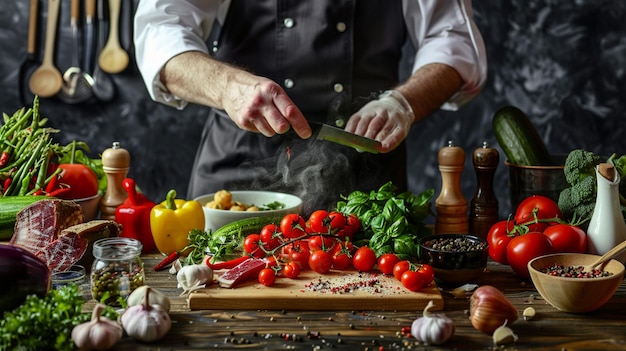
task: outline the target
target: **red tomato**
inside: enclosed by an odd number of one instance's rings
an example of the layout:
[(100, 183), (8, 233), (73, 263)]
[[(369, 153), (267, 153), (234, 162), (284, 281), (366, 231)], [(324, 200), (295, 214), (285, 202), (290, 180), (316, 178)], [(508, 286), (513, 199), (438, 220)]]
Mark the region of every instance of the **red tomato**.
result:
[(565, 224), (555, 224), (546, 228), (543, 232), (550, 240), (556, 253), (585, 253), (587, 249), (587, 236), (584, 230), (576, 226)]
[(297, 263), (302, 268), (308, 267), (308, 264), (310, 253), (307, 242), (305, 241), (299, 240), (285, 246), (284, 250), (289, 260)]
[(346, 222), (343, 228), (337, 232), (337, 235), (341, 238), (347, 237), (351, 240), (354, 235), (360, 228), (360, 221), (355, 215), (351, 214), (347, 216), (345, 216), (345, 218)]
[(399, 281), (401, 281), (402, 274), (408, 270), (410, 269), (410, 262), (407, 260), (402, 260), (395, 264), (393, 270), (393, 274), (395, 278)]
[(307, 239), (309, 248), (311, 251), (320, 250), (330, 251), (334, 247), (336, 243), (333, 237), (326, 236), (320, 235), (313, 235)]
[(328, 218), (330, 219), (330, 229), (332, 233), (335, 233), (340, 230), (344, 228), (346, 224), (346, 218), (343, 214), (343, 213), (336, 211), (332, 211), (328, 214)]
[(60, 174), (59, 183), (69, 187), (69, 190), (59, 193), (57, 197), (64, 199), (82, 199), (96, 195), (98, 191), (98, 180), (96, 175), (92, 169), (85, 165), (81, 164), (59, 164), (58, 168), (62, 169)]
[(280, 238), (280, 232), (278, 226), (275, 224), (268, 224), (264, 226), (260, 232), (260, 239), (263, 245), (266, 250), (272, 250), (277, 247), (281, 243)]
[[(512, 237), (508, 235), (510, 230), (512, 230), (514, 225), (512, 221), (502, 220), (491, 226), (487, 234), (488, 250), (489, 256), (495, 261), (502, 264), (509, 264), (506, 255), (507, 246)], [(508, 223), (508, 229), (506, 228)]]
[(276, 278), (276, 274), (274, 270), (271, 268), (264, 268), (259, 272), (258, 277), (258, 279), (261, 284), (265, 286), (272, 286), (274, 283)]
[[(533, 195), (524, 199), (518, 206), (514, 218), (516, 224), (523, 224), (533, 220), (535, 211), (538, 219), (562, 218), (562, 215), (557, 203), (548, 197), (540, 195)], [(535, 223), (528, 226), (530, 232), (535, 231), (543, 231), (548, 225), (548, 223)]]
[(316, 250), (311, 253), (309, 259), (309, 267), (314, 271), (321, 274), (324, 274), (328, 272), (332, 266), (332, 259), (331, 255), (327, 252), (322, 250)]
[(353, 257), (353, 266), (358, 270), (364, 272), (370, 271), (376, 263), (377, 259), (374, 250), (366, 246), (362, 246), (356, 251)]
[(424, 280), (422, 275), (415, 271), (407, 270), (402, 274), (401, 278), (401, 282), (405, 288), (411, 291), (418, 291), (424, 287)]
[(260, 251), (262, 252), (259, 247), (260, 240), (260, 235), (255, 233), (256, 234), (250, 234), (244, 239), (244, 243), (243, 247), (244, 251), (248, 254), (254, 254), (256, 257), (256, 253)]
[(391, 253), (387, 253), (382, 255), (378, 258), (377, 263), (379, 270), (384, 274), (390, 275), (393, 274), (394, 267), (396, 263), (400, 262), (400, 258), (395, 254)]
[(423, 286), (428, 286), (434, 279), (435, 275), (434, 268), (431, 266), (427, 264), (421, 264), (417, 266), (417, 268), (416, 272), (422, 276), (423, 280)]
[(540, 256), (553, 253), (554, 251), (551, 241), (547, 236), (539, 232), (530, 232), (512, 238), (507, 246), (507, 258), (510, 266), (517, 274), (525, 278), (530, 278), (527, 266), (528, 262), (533, 259)]
[(301, 270), (299, 265), (295, 262), (288, 262), (283, 268), (283, 272), (285, 276), (291, 279), (293, 279), (297, 278), (300, 273)]
[(332, 255), (332, 267), (338, 270), (344, 270), (348, 268), (350, 264), (351, 260), (351, 256), (344, 252), (340, 251), (333, 254)]
[(280, 226), (280, 230), (285, 238), (297, 238), (301, 237), (305, 234), (305, 230), (306, 224), (304, 218), (298, 214), (287, 214), (281, 219)]
[(328, 211), (324, 210), (315, 210), (309, 217), (307, 222), (307, 226), (311, 231), (313, 233), (328, 233), (328, 227), (326, 222), (329, 222), (328, 215)]

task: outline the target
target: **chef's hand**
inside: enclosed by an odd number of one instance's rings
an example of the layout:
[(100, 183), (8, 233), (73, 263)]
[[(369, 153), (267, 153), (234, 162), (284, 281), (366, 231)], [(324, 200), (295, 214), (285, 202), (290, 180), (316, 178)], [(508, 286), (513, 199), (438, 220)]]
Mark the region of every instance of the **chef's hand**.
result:
[(278, 134), (285, 134), (291, 127), (302, 138), (309, 138), (312, 133), (310, 126), (302, 113), (292, 100), (287, 95), (280, 85), (269, 79), (245, 73), (234, 77), (232, 82), (228, 86), (223, 97), (222, 104), (225, 110), (232, 120), (242, 129), (254, 132), (259, 132), (268, 137)]
[(410, 106), (404, 97), (400, 92), (393, 90), (385, 92), (379, 96), (377, 100), (370, 101), (357, 112), (350, 117), (346, 126), (345, 130), (354, 133), (380, 141), (382, 145), (381, 153), (388, 152), (398, 147), (407, 136), (415, 117), (413, 112)]

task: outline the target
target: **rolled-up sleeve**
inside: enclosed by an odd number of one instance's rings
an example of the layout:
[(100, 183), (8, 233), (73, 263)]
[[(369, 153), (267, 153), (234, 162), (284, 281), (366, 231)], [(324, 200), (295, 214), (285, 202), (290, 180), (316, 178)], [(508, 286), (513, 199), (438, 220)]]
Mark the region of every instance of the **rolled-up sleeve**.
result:
[(442, 109), (455, 110), (475, 97), (485, 84), (487, 77), (487, 63), (485, 47), (482, 37), (472, 18), (471, 0), (404, 0), (404, 7), (405, 21), (416, 51), (413, 67), (413, 72), (425, 65), (432, 63), (441, 63), (451, 66), (459, 73), (463, 81), (461, 89), (447, 102), (443, 105)]
[(150, 96), (154, 101), (160, 102), (181, 109), (188, 103), (169, 92), (160, 80), (160, 73), (165, 64), (173, 57), (184, 52), (195, 51), (208, 52), (205, 41), (208, 37), (214, 21), (218, 16), (220, 4), (224, 1), (194, 0), (144, 0), (139, 2), (134, 19), (134, 39), (136, 60), (139, 71)]

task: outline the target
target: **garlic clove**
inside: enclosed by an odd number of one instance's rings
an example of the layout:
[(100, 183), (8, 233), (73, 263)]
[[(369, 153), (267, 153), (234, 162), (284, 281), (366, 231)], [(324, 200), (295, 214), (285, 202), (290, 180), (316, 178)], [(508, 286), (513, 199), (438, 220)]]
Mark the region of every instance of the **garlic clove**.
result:
[(506, 323), (496, 329), (493, 334), (492, 337), (494, 345), (498, 346), (511, 344), (517, 341), (518, 337), (510, 328), (506, 326)]
[(524, 320), (530, 320), (534, 319), (536, 315), (536, 311), (535, 310), (533, 307), (528, 307), (523, 311), (522, 315)]

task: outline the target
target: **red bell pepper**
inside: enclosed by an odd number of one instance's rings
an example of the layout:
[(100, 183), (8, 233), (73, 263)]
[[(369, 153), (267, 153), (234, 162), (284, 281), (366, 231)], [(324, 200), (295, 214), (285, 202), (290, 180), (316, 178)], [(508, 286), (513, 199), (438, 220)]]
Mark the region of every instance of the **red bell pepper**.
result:
[(156, 245), (153, 238), (150, 223), (150, 214), (151, 210), (156, 204), (144, 195), (136, 191), (134, 179), (129, 178), (125, 178), (122, 183), (123, 189), (129, 194), (123, 203), (116, 208), (115, 215), (115, 221), (122, 225), (122, 231), (120, 236), (138, 240), (143, 244), (142, 253), (150, 253), (156, 250)]

